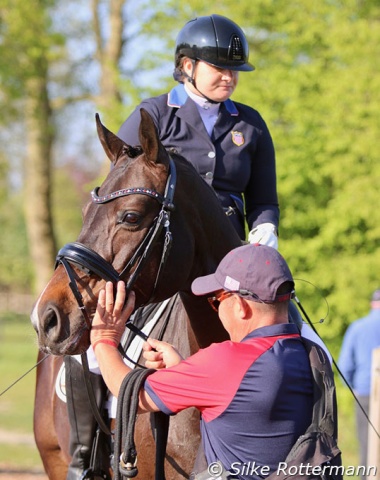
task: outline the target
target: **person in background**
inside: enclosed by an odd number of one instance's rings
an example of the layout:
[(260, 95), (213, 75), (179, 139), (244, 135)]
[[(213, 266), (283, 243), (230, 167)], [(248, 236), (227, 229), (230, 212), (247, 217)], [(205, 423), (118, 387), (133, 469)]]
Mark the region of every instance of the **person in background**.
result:
[[(161, 142), (169, 151), (174, 150), (191, 162), (201, 176), (215, 191), (225, 211), (242, 240), (278, 247), (279, 209), (276, 182), (275, 149), (268, 127), (258, 111), (247, 105), (232, 101), (231, 97), (237, 87), (240, 72), (252, 72), (254, 68), (250, 62), (248, 42), (243, 31), (235, 22), (221, 15), (214, 14), (209, 16), (201, 16), (187, 22), (177, 36), (174, 59), (174, 79), (179, 83), (170, 92), (142, 101), (121, 127), (117, 135), (129, 145), (139, 145), (140, 108), (147, 110), (155, 122)], [(67, 402), (71, 431), (70, 449), (72, 457), (67, 480), (79, 480), (89, 464), (96, 423), (88, 404), (87, 393), (83, 388), (82, 369), (79, 357), (65, 357)], [(100, 403), (103, 383), (91, 347), (88, 354), (90, 369), (93, 373), (93, 384)]]
[[(358, 401), (368, 416), (371, 385), (371, 367), (373, 350), (380, 347), (380, 288), (373, 292), (370, 303), (371, 309), (367, 316), (359, 319), (350, 324), (345, 333), (338, 362), (339, 369), (356, 395)], [(367, 466), (368, 442), (368, 420), (358, 404), (356, 402), (356, 416), (357, 434), (360, 451), (360, 466)]]
[[(308, 355), (296, 325), (288, 322), (288, 305), (294, 294), (294, 281), (285, 259), (274, 248), (258, 244), (247, 244), (230, 251), (220, 263), (215, 273), (195, 279), (191, 291), (196, 295), (207, 295), (212, 307), (218, 310), (219, 317), (230, 336), (230, 340), (213, 344), (184, 360), (170, 344), (150, 338), (144, 345), (146, 366), (157, 370), (148, 377), (140, 391), (138, 413), (162, 411), (170, 416), (190, 407), (196, 407), (201, 413), (202, 444), (208, 465), (220, 462), (226, 473), (231, 472), (234, 478), (248, 480), (263, 478), (278, 468), (279, 463), (284, 461), (298, 437), (305, 432), (311, 422), (313, 405), (313, 379)], [(113, 292), (114, 286), (109, 282), (99, 296), (98, 305), (90, 334), (91, 342), (103, 377), (110, 391), (117, 397), (125, 376), (130, 372), (117, 348), (124, 331), (125, 324), (134, 308), (134, 294), (130, 294), (126, 302), (125, 284), (118, 282), (116, 299)], [(256, 466), (254, 474), (243, 467), (248, 464)]]

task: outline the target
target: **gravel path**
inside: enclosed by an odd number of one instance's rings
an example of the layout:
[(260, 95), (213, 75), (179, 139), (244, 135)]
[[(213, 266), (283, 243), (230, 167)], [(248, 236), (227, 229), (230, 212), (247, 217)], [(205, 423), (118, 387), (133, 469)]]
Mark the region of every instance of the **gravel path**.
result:
[(13, 444), (18, 445), (22, 444), (32, 446), (36, 445), (35, 444), (33, 434), (27, 433), (19, 433), (0, 429), (0, 443)]
[(34, 470), (29, 472), (20, 470), (8, 469), (5, 467), (3, 468), (0, 464), (0, 479), (3, 480), (48, 480), (48, 478), (44, 472), (40, 470)]
[[(9, 464), (0, 463), (0, 480), (49, 480), (42, 467), (38, 469), (34, 468), (29, 471), (18, 469), (13, 464)], [(21, 445), (22, 444), (31, 446), (35, 445), (33, 434), (11, 432), (0, 429), (0, 443), (13, 444)]]

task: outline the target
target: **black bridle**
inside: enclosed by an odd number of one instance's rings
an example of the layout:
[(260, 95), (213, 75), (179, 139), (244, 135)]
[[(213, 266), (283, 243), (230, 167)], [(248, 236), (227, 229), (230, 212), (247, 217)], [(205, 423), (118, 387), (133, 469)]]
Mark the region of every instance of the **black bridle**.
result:
[[(164, 229), (165, 233), (160, 263), (149, 302), (153, 297), (163, 268), (169, 253), (172, 241), (172, 235), (170, 231), (170, 214), (174, 209), (174, 198), (177, 176), (175, 164), (170, 156), (169, 171), (164, 193), (163, 195), (151, 189), (141, 187), (122, 189), (103, 196), (98, 195), (99, 188), (95, 188), (91, 194), (93, 203), (102, 204), (110, 202), (119, 197), (139, 194), (148, 196), (158, 201), (161, 206), (160, 211), (135, 253), (120, 273), (116, 271), (114, 267), (95, 251), (88, 247), (78, 242), (69, 243), (62, 247), (57, 254), (55, 268), (62, 264), (70, 281), (69, 285), (85, 320), (88, 329), (91, 330), (91, 318), (85, 307), (82, 296), (79, 290), (73, 267), (85, 272), (88, 276), (95, 275), (106, 281), (117, 282), (129, 274), (126, 284), (127, 293), (131, 290), (156, 244), (160, 238)], [(90, 379), (88, 361), (86, 352), (81, 355), (85, 383), (93, 413), (100, 427), (108, 436), (112, 434), (99, 411)], [(164, 478), (163, 469), (163, 463), (166, 446), (166, 440), (163, 452), (159, 458), (160, 470), (156, 470), (156, 478)], [(134, 333), (146, 339), (145, 334), (130, 322), (125, 325)], [(167, 436), (168, 424), (166, 420), (164, 436)], [(161, 452), (161, 447), (157, 448), (157, 452)]]
[(173, 202), (177, 178), (175, 162), (170, 158), (169, 170), (164, 195), (151, 189), (141, 187), (124, 189), (119, 190), (103, 196), (98, 196), (99, 186), (92, 191), (92, 202), (98, 204), (108, 203), (119, 197), (139, 194), (148, 196), (158, 201), (161, 205), (160, 211), (146, 235), (129, 261), (120, 273), (116, 271), (112, 265), (92, 249), (78, 242), (69, 243), (62, 247), (57, 254), (55, 269), (62, 263), (70, 280), (69, 284), (88, 327), (91, 330), (91, 319), (84, 305), (83, 298), (78, 288), (73, 266), (89, 275), (96, 275), (104, 280), (116, 283), (130, 273), (126, 285), (127, 293), (131, 290), (143, 268), (149, 258), (153, 248), (161, 236), (161, 232), (165, 229), (165, 236), (163, 244), (160, 264), (157, 273), (150, 299), (153, 298), (161, 273), (167, 259), (172, 241), (172, 235), (170, 231), (170, 214), (174, 209)]

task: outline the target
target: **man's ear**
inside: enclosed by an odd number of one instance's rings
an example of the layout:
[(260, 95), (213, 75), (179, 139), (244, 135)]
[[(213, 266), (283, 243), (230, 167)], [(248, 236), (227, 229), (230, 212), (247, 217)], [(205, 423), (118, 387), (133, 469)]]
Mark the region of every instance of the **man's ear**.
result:
[(235, 305), (237, 309), (237, 312), (239, 316), (243, 321), (251, 316), (251, 308), (248, 302), (242, 297), (238, 295), (236, 297), (236, 301)]

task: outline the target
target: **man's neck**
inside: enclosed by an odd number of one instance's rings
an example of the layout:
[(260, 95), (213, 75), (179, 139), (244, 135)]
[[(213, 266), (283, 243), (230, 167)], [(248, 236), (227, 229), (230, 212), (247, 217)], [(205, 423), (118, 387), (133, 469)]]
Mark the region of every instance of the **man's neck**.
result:
[(250, 321), (246, 321), (246, 323), (242, 324), (238, 327), (228, 332), (232, 341), (237, 342), (241, 341), (248, 335), (252, 332), (260, 328), (270, 326), (289, 323), (287, 316), (286, 317), (266, 318), (253, 319)]

